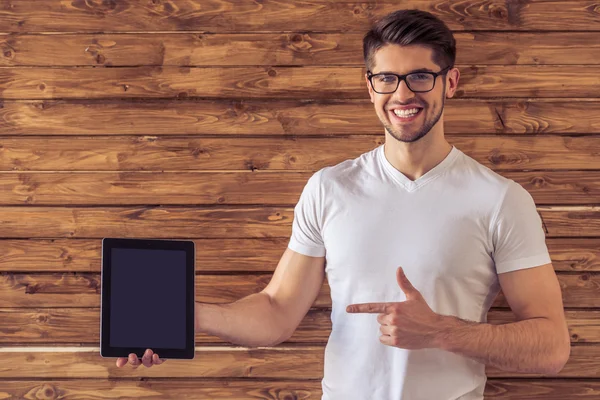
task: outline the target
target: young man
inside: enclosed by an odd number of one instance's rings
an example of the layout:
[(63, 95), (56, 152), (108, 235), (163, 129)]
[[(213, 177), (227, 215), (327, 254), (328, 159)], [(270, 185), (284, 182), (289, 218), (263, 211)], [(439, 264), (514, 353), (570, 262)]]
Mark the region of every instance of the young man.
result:
[[(456, 52), (454, 36), (444, 23), (426, 11), (404, 10), (387, 15), (364, 37), (364, 56), (368, 71), (365, 77), (372, 103), (385, 131), (385, 144), (354, 159), (318, 171), (309, 180), (296, 207), (291, 239), (269, 285), (261, 292), (227, 305), (197, 304), (196, 329), (244, 346), (273, 346), (289, 338), (312, 305), (327, 273), (332, 299), (332, 331), (325, 352), (323, 399), (483, 400), (486, 364), (509, 371), (555, 374), (563, 368), (571, 349), (559, 285), (548, 253), (540, 219), (531, 196), (520, 185), (491, 171), (449, 144), (444, 137), (443, 110), (446, 97), (452, 98), (457, 88), (460, 72), (454, 66)], [(500, 288), (519, 321), (498, 326), (485, 323), (488, 311)], [(129, 361), (135, 366), (162, 363), (149, 349), (141, 361), (131, 354)], [(119, 367), (128, 363), (125, 358), (117, 360)]]

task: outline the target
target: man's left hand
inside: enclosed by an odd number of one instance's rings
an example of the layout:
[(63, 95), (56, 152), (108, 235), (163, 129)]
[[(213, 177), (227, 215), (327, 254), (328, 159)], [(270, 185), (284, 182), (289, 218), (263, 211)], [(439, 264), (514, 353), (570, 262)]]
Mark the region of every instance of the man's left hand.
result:
[(401, 290), (406, 294), (406, 301), (402, 302), (376, 303), (366, 303), (349, 305), (346, 310), (349, 313), (379, 313), (377, 320), (380, 324), (380, 341), (387, 345), (405, 349), (421, 349), (438, 347), (436, 343), (443, 328), (443, 317), (432, 310), (421, 294), (410, 282), (404, 274), (402, 267), (397, 269), (397, 281)]

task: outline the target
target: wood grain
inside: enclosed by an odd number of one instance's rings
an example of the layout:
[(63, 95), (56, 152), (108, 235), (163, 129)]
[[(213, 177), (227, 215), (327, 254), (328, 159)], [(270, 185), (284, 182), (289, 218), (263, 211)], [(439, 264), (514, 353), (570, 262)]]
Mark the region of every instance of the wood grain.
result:
[[(50, 378), (95, 378), (110, 379), (147, 377), (152, 378), (236, 378), (313, 379), (321, 379), (323, 372), (324, 346), (288, 346), (282, 347), (253, 349), (221, 347), (197, 347), (194, 360), (169, 360), (159, 367), (133, 369), (116, 367), (114, 358), (100, 358), (99, 348), (44, 348), (38, 349), (0, 348), (0, 353), (4, 362), (0, 369), (0, 379), (27, 378), (34, 376), (39, 379)], [(597, 378), (600, 374), (600, 365), (597, 361), (600, 356), (600, 346), (594, 345), (572, 346), (570, 360), (556, 377), (569, 378)], [(495, 368), (486, 368), (487, 375), (492, 378), (525, 377), (541, 377), (541, 374), (527, 374), (501, 371)]]
[[(382, 135), (383, 129), (370, 101), (348, 99), (327, 101), (279, 100), (275, 101), (256, 99), (241, 100), (159, 99), (129, 100), (104, 99), (100, 100), (0, 100), (0, 135), (61, 135), (78, 136), (135, 134), (162, 135), (270, 135), (347, 135), (353, 133)], [(449, 99), (444, 107), (444, 126), (446, 135), (504, 134), (509, 135), (534, 134), (600, 134), (600, 103), (594, 99), (570, 99), (566, 102), (558, 99), (489, 100)]]
[(143, 399), (147, 400), (162, 399), (182, 400), (209, 399), (239, 400), (246, 399), (293, 400), (319, 400), (322, 394), (320, 381), (312, 380), (282, 380), (274, 381), (254, 379), (233, 380), (195, 379), (164, 380), (155, 379), (142, 381), (85, 379), (53, 381), (54, 380), (0, 381), (0, 398), (62, 399), (67, 400), (77, 399), (98, 400), (104, 400), (108, 397), (123, 399)]
[[(227, 171), (243, 170), (250, 171), (316, 171), (324, 167), (335, 165), (348, 159), (353, 159), (383, 144), (383, 136), (356, 135), (342, 138), (317, 137), (249, 138), (188, 138), (146, 136), (116, 137), (0, 138), (0, 171), (208, 171), (212, 170)], [(485, 166), (497, 171), (542, 170), (600, 170), (600, 136), (586, 137), (568, 137), (562, 136), (526, 137), (482, 136), (477, 138), (454, 136), (447, 138), (449, 142), (467, 155)], [(591, 190), (596, 184), (583, 177), (581, 190)], [(548, 186), (550, 182), (536, 180), (534, 185)]]
[[(293, 217), (293, 207), (199, 207), (156, 206), (104, 207), (73, 207), (6, 206), (0, 208), (0, 238), (12, 239), (21, 238), (92, 238), (115, 237), (160, 238), (172, 239), (185, 238), (281, 238), (290, 236)], [(538, 206), (538, 212), (542, 218), (546, 237), (600, 237), (600, 207), (560, 207)]]
[[(15, 346), (26, 345), (98, 345), (100, 338), (99, 329), (89, 330), (90, 326), (98, 325), (100, 320), (100, 308), (40, 308), (34, 309), (12, 308), (0, 308), (0, 345)], [(331, 331), (330, 310), (311, 310), (304, 318), (292, 336), (285, 343), (317, 343), (326, 344)], [(596, 310), (576, 311), (567, 310), (565, 313), (569, 327), (572, 343), (600, 343), (600, 311)], [(515, 322), (516, 318), (511, 311), (492, 309), (487, 314), (488, 322), (495, 325)], [(222, 344), (226, 343), (220, 338), (200, 333), (196, 333), (195, 341), (199, 344)]]
[[(86, 172), (58, 173), (0, 173), (0, 186), (4, 194), (0, 199), (0, 205), (138, 205), (149, 204), (172, 205), (295, 205), (312, 172), (276, 172), (254, 173), (249, 172), (137, 172), (103, 173)], [(561, 172), (545, 172), (501, 172), (503, 176), (516, 181), (529, 191), (537, 205), (567, 204), (580, 205), (600, 205), (600, 172), (565, 171)]]
[[(93, 239), (65, 239), (31, 240), (0, 240), (0, 272), (18, 271), (73, 272), (101, 272), (101, 241)], [(194, 239), (196, 250), (196, 272), (273, 272), (288, 243), (289, 238), (266, 238), (262, 239)], [(563, 247), (555, 256), (564, 260), (560, 265), (564, 265), (567, 270), (587, 269), (600, 271), (600, 253), (596, 254), (594, 248), (599, 248), (600, 240), (566, 241), (558, 244)]]
[[(99, 356), (100, 249), (102, 236), (194, 239), (197, 246), (197, 301), (228, 303), (265, 288), (289, 240), (293, 208), (307, 179), (317, 170), (357, 156), (383, 143), (383, 129), (368, 98), (362, 55), (362, 36), (375, 20), (398, 8), (398, 1), (297, 0), (118, 0), (0, 0), (0, 211), (0, 398), (103, 398), (320, 399), (324, 347), (331, 329), (329, 286), (325, 283), (311, 309), (289, 341), (273, 348), (249, 349), (234, 347), (216, 337), (198, 334), (196, 360), (169, 360), (163, 367), (118, 370), (113, 361)], [(489, 369), (485, 398), (517, 400), (599, 399), (600, 393), (600, 138), (600, 5), (595, 0), (406, 0), (401, 7), (428, 10), (448, 24), (457, 38), (457, 65), (461, 73), (457, 95), (445, 103), (444, 126), (449, 141), (482, 164), (526, 187), (536, 201), (562, 292), (573, 347), (569, 363), (556, 379)], [(489, 323), (500, 324), (515, 321), (501, 292), (488, 315)]]
[[(173, 380), (147, 379), (142, 381), (134, 380), (115, 380), (85, 379), (53, 381), (49, 380), (37, 380), (1, 381), (0, 397), (17, 398), (54, 399), (58, 397), (67, 400), (83, 398), (93, 400), (102, 400), (106, 398), (106, 393), (125, 393), (132, 398), (148, 400), (157, 399), (189, 400), (203, 398), (231, 400), (231, 399), (308, 400), (320, 400), (322, 393), (320, 380), (282, 380), (274, 381), (238, 379), (217, 380), (188, 378)], [(485, 393), (486, 399), (523, 400), (565, 400), (565, 398), (583, 400), (596, 400), (600, 394), (600, 383), (594, 380), (526, 379), (528, 380), (490, 378), (487, 382)]]
[[(125, 98), (237, 98), (241, 97), (295, 99), (368, 99), (364, 68), (352, 67), (308, 67), (127, 67), (120, 68), (64, 67), (22, 67), (0, 68), (0, 82), (3, 82), (1, 94), (4, 99), (92, 99)], [(600, 98), (600, 66), (469, 66), (457, 65), (461, 73), (456, 98), (483, 98), (506, 97), (520, 98), (539, 97), (555, 97), (562, 98), (577, 97)]]
[[(0, 66), (193, 66), (244, 66), (271, 65), (304, 66), (319, 65), (364, 66), (362, 47), (363, 33), (236, 33), (224, 34), (202, 33), (161, 33), (113, 34), (12, 35), (0, 36)], [(456, 32), (457, 64), (498, 65), (598, 65), (600, 58), (600, 47), (596, 32), (476, 32)]]
[[(38, 274), (10, 273), (2, 273), (0, 283), (0, 303), (5, 307), (84, 307), (100, 307), (101, 279), (100, 274), (90, 273)], [(245, 274), (241, 275), (196, 275), (196, 301), (208, 303), (229, 303), (264, 289), (271, 279), (272, 274)], [(584, 273), (557, 273), (562, 292), (564, 307), (600, 307), (600, 274), (586, 272)], [(318, 308), (331, 308), (331, 301), (329, 287), (325, 282), (312, 306)], [(492, 306), (507, 308), (508, 304), (501, 291)]]
[[(8, 240), (0, 240), (0, 272), (101, 272), (101, 241), (97, 239), (24, 239)], [(196, 269), (198, 273), (270, 272), (274, 270), (290, 239), (283, 238), (247, 239), (193, 239), (196, 247)], [(590, 239), (551, 238), (546, 240), (555, 270), (565, 272), (600, 272), (600, 238)]]
[(485, 399), (522, 400), (563, 400), (567, 399), (580, 400), (594, 399), (600, 397), (600, 382), (596, 381), (574, 380), (556, 380), (547, 378), (543, 380), (528, 379), (524, 380), (489, 379), (486, 386), (485, 395)]
[[(306, 30), (308, 26), (312, 31), (365, 31), (379, 18), (398, 9), (398, 4), (393, 1), (366, 0), (358, 4), (341, 0), (299, 0), (292, 3), (284, 0), (276, 0), (257, 2), (230, 0), (168, 0), (153, 2), (134, 0), (123, 0), (111, 2), (76, 1), (67, 3), (56, 0), (46, 0), (42, 8), (36, 0), (19, 0), (18, 7), (11, 3), (6, 7), (0, 20), (0, 31), (11, 32), (109, 32), (152, 31), (204, 31), (217, 32)], [(408, 0), (402, 3), (403, 8), (417, 8), (429, 11), (440, 18), (453, 30), (563, 30), (584, 31), (593, 30), (600, 22), (596, 2), (589, 0), (556, 0), (549, 2), (526, 0), (508, 2), (500, 0), (467, 1), (455, 3), (444, 0)]]

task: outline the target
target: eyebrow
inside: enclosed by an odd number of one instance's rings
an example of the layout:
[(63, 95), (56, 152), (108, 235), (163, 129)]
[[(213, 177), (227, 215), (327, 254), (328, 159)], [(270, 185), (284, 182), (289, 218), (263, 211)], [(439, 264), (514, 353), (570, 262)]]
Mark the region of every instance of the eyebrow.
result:
[[(413, 70), (407, 73), (408, 74), (412, 73), (425, 72), (434, 72), (434, 71), (428, 68), (418, 68), (420, 69)], [(397, 72), (391, 71), (379, 71), (381, 72), (377, 72), (377, 74), (394, 74)]]

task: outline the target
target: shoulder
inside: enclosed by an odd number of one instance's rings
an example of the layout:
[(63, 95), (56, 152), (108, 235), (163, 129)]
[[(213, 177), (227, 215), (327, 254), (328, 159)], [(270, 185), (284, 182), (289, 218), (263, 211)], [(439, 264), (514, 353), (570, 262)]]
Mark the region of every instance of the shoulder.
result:
[(379, 146), (374, 149), (364, 153), (353, 159), (349, 159), (332, 166), (326, 167), (322, 169), (322, 176), (325, 181), (335, 181), (344, 180), (357, 175), (367, 173), (374, 169), (377, 163), (377, 159), (381, 146)]
[(349, 190), (355, 190), (356, 186), (365, 181), (363, 178), (366, 174), (371, 174), (375, 167), (378, 148), (362, 154), (358, 157), (353, 159), (349, 159), (332, 166), (323, 167), (312, 174), (307, 181), (303, 191), (307, 195), (318, 198), (322, 198), (324, 194), (331, 195), (342, 195)]
[(479, 162), (461, 151), (460, 160), (462, 164), (462, 168), (458, 169), (464, 174), (468, 174), (469, 179), (465, 180), (471, 183), (470, 189), (479, 192), (487, 191), (498, 197), (504, 197), (507, 191), (512, 190), (519, 190), (514, 187), (516, 186), (524, 190), (518, 183), (511, 179), (505, 177)]

